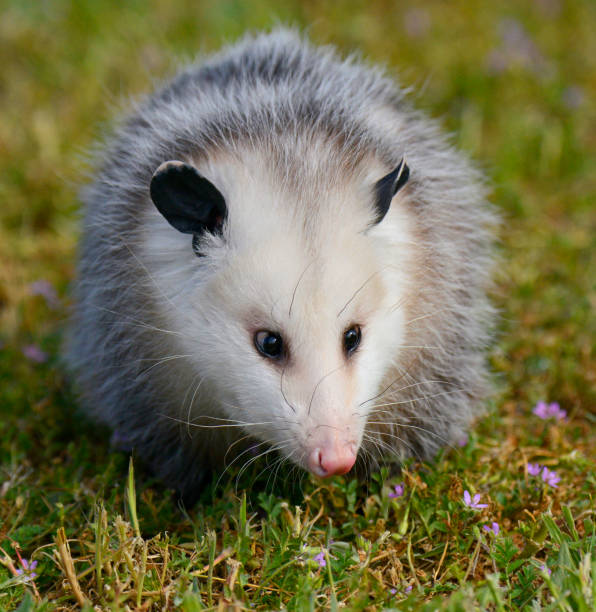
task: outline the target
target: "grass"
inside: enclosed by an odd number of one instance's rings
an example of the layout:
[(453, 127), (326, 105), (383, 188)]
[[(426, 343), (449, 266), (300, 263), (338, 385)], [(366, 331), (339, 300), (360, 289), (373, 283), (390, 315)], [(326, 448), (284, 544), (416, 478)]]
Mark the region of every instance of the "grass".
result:
[[(430, 2), (416, 8), (384, 1), (190, 2), (31, 2), (6, 0), (0, 22), (0, 389), (0, 610), (101, 610), (303, 609), (498, 610), (592, 610), (596, 605), (595, 429), (596, 415), (596, 109), (596, 6), (591, 0), (494, 3)], [(121, 98), (148, 91), (153, 80), (171, 74), (178, 60), (215, 48), (249, 28), (267, 27), (277, 20), (307, 27), (316, 42), (333, 42), (345, 51), (360, 49), (370, 60), (385, 62), (414, 92), (418, 105), (443, 119), (455, 140), (486, 168), (494, 183), (494, 201), (503, 212), (502, 259), (494, 298), (502, 314), (499, 339), (491, 355), (499, 390), (465, 446), (442, 454), (431, 464), (408, 464), (398, 479), (379, 472), (367, 484), (345, 477), (322, 483), (305, 476), (299, 482), (262, 472), (263, 466), (206, 491), (200, 505), (189, 511), (177, 506), (170, 492), (122, 454), (109, 451), (109, 434), (82, 420), (59, 360), (60, 337), (65, 324), (77, 233), (76, 188), (85, 171), (84, 153), (115, 115)], [(557, 401), (569, 415), (563, 422), (531, 414), (538, 400)], [(557, 488), (528, 473), (528, 463), (539, 463), (560, 476)], [(58, 293), (45, 296), (33, 294), (31, 283), (43, 279)], [(463, 501), (464, 490), (479, 494), (483, 509), (468, 508)], [(37, 562), (35, 577), (24, 571), (20, 559)], [(403, 496), (390, 498), (397, 483), (404, 483)], [(483, 528), (495, 522), (500, 526), (497, 536)]]

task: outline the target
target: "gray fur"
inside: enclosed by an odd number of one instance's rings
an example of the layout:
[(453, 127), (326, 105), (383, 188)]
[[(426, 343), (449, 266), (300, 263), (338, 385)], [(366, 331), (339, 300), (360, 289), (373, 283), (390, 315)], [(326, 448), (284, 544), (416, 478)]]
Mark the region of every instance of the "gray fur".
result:
[[(173, 81), (139, 104), (117, 129), (100, 156), (93, 182), (84, 191), (85, 214), (76, 289), (76, 304), (67, 355), (87, 409), (96, 419), (109, 425), (171, 485), (188, 494), (195, 489), (206, 471), (221, 468), (226, 448), (239, 436), (236, 430), (205, 429), (188, 436), (184, 427), (162, 415), (178, 415), (189, 385), (182, 358), (160, 363), (164, 355), (177, 355), (176, 335), (168, 331), (156, 305), (162, 298), (135, 249), (144, 230), (142, 210), (152, 206), (148, 193), (152, 173), (163, 161), (209, 156), (215, 151), (233, 151), (244, 142), (268, 151), (281, 183), (304, 194), (313, 207), (303, 222), (316, 224), (316, 194), (326, 181), (337, 181), (357, 168), (367, 156), (373, 156), (390, 172), (405, 154), (411, 174), (406, 190), (416, 235), (416, 269), (406, 307), (409, 321), (405, 345), (429, 348), (406, 350), (387, 380), (381, 403), (394, 405), (379, 413), (367, 430), (376, 440), (365, 439), (361, 452), (377, 460), (384, 446), (399, 456), (431, 457), (437, 449), (460, 439), (488, 389), (484, 350), (489, 342), (493, 312), (486, 298), (492, 258), (492, 231), (497, 219), (486, 201), (482, 177), (461, 154), (454, 150), (433, 121), (411, 107), (404, 94), (381, 70), (363, 65), (352, 58), (342, 61), (331, 48), (314, 48), (294, 32), (282, 29), (269, 34), (247, 37), (228, 49), (182, 71)], [(310, 135), (324, 138), (333, 154), (317, 160), (306, 154)], [(368, 118), (374, 109), (389, 109), (395, 124), (386, 127)], [(215, 398), (207, 410), (219, 415)]]

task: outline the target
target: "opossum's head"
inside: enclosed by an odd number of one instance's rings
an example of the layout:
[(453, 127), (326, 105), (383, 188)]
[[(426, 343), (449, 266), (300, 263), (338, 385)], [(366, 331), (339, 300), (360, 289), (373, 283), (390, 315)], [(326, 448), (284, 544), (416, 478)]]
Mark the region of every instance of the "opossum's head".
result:
[[(190, 354), (204, 393), (217, 400), (226, 417), (243, 426), (248, 433), (320, 477), (349, 472), (354, 464), (363, 441), (371, 407), (387, 383), (387, 376), (404, 336), (405, 321), (401, 305), (407, 291), (407, 216), (392, 199), (407, 181), (409, 170), (403, 161), (388, 175), (379, 164), (357, 174), (344, 185), (335, 180), (330, 188), (301, 191), (275, 185), (274, 179), (247, 171), (211, 169), (209, 180), (188, 163), (172, 162), (163, 163), (153, 176), (150, 193), (157, 208), (173, 227), (192, 238), (175, 244), (185, 250), (186, 288), (174, 286), (181, 273), (153, 267), (156, 280), (168, 294), (168, 307), (175, 305), (169, 321), (184, 338), (184, 350)], [(194, 418), (201, 407), (192, 406)], [(172, 231), (162, 222), (162, 231)]]

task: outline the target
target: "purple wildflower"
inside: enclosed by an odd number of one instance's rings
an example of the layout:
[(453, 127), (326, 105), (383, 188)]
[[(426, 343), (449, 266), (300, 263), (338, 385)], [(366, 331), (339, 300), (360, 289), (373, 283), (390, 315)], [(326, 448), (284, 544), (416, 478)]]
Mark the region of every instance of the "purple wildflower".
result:
[(542, 468), (541, 476), (542, 480), (552, 487), (556, 488), (561, 479), (556, 473), (555, 471), (551, 471), (546, 467)]
[(398, 498), (404, 495), (405, 487), (403, 483), (399, 484), (394, 486), (394, 492), (389, 493), (388, 497), (391, 498)]
[(431, 23), (430, 17), (428, 11), (418, 8), (413, 8), (406, 11), (404, 15), (404, 28), (407, 35), (412, 38), (422, 38), (428, 33)]
[(539, 464), (528, 463), (527, 466), (527, 470), (530, 475), (535, 476), (539, 475), (541, 470), (542, 470), (542, 466)]
[(561, 0), (536, 0), (535, 3), (540, 11), (545, 15), (543, 16), (550, 18), (554, 18), (558, 17), (561, 11)]
[(40, 349), (36, 344), (30, 344), (32, 345), (27, 345), (22, 348), (22, 352), (25, 357), (32, 361), (36, 363), (42, 363), (46, 361), (48, 357), (46, 353)]
[(23, 569), (16, 569), (16, 574), (25, 576), (27, 580), (32, 580), (37, 577), (37, 573), (34, 571), (37, 566), (37, 561), (32, 561), (30, 562), (25, 559), (19, 559)]
[(500, 530), (499, 526), (497, 522), (492, 522), (491, 526), (487, 524), (482, 527), (485, 531), (493, 533), (495, 536), (499, 534)]
[(41, 279), (34, 282), (29, 285), (29, 293), (34, 296), (38, 295), (43, 297), (48, 305), (54, 308), (60, 306), (60, 301), (54, 287), (48, 280)]
[(327, 563), (323, 549), (321, 549), (321, 550), (312, 560), (316, 561), (321, 568), (325, 567)]
[(480, 509), (487, 508), (489, 504), (482, 504), (478, 503), (480, 499), (480, 494), (476, 494), (472, 497), (469, 492), (470, 491), (464, 490), (464, 504), (469, 507), (473, 509)]
[(409, 593), (411, 592), (413, 587), (411, 586), (413, 585), (407, 585), (405, 589), (405, 593)]
[(540, 75), (544, 74), (547, 67), (547, 63), (534, 42), (524, 27), (518, 20), (507, 18), (502, 20), (499, 25), (501, 44), (490, 52), (487, 61), (489, 70), (495, 74), (499, 74), (506, 70), (518, 67), (526, 70), (530, 70)]
[(507, 55), (510, 64), (516, 64), (528, 69), (532, 69), (538, 72), (544, 65), (545, 61), (534, 42), (520, 21), (512, 18), (506, 18), (501, 20), (499, 26), (503, 52)]
[(532, 413), (542, 419), (554, 418), (557, 420), (561, 420), (565, 418), (567, 414), (566, 411), (561, 409), (558, 403), (554, 402), (549, 404), (543, 401), (539, 401), (536, 405), (532, 411)]
[(392, 595), (396, 594), (397, 590), (396, 588), (392, 588), (391, 587), (390, 592)]
[(550, 416), (560, 421), (567, 417), (567, 411), (561, 409), (558, 403), (550, 403), (549, 408)]
[(548, 405), (543, 401), (539, 401), (536, 405), (532, 411), (532, 413), (542, 419), (544, 419), (548, 418)]
[(552, 570), (545, 565), (547, 564), (542, 564), (540, 568), (543, 572), (544, 572), (550, 577), (552, 573)]
[(464, 435), (464, 436), (457, 440), (457, 442), (456, 442), (459, 447), (463, 447), (467, 445), (469, 440), (469, 439), (467, 435)]
[(583, 89), (576, 85), (571, 85), (564, 90), (562, 96), (563, 104), (568, 108), (572, 110), (576, 110), (584, 104), (586, 96)]
[(493, 49), (489, 54), (486, 61), (487, 67), (490, 72), (494, 74), (500, 74), (506, 70), (508, 65), (508, 59), (502, 49)]

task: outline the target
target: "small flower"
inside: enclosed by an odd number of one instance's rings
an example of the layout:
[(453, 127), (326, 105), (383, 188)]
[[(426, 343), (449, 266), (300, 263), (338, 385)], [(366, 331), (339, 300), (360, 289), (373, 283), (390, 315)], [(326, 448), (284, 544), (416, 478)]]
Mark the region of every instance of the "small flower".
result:
[(530, 475), (535, 476), (539, 475), (541, 470), (542, 470), (542, 466), (539, 464), (528, 463), (527, 466), (527, 470)]
[(23, 569), (17, 569), (16, 572), (17, 574), (25, 577), (25, 580), (32, 580), (37, 577), (37, 573), (34, 571), (37, 566), (37, 561), (28, 561), (25, 559), (19, 559)]
[(43, 297), (48, 305), (54, 308), (58, 307), (61, 304), (55, 289), (51, 283), (43, 278), (34, 282), (29, 285), (29, 293), (34, 296), (38, 295)]
[(565, 419), (567, 415), (566, 411), (561, 409), (558, 403), (554, 402), (549, 405), (549, 415), (559, 421)]
[(408, 585), (405, 589), (405, 593), (409, 593), (411, 592), (413, 587), (411, 586), (413, 585)]
[(550, 577), (552, 573), (552, 570), (545, 565), (547, 564), (542, 564), (540, 568), (543, 572), (544, 572)]
[(532, 413), (542, 419), (554, 418), (559, 421), (564, 419), (567, 415), (566, 411), (561, 409), (558, 403), (554, 402), (549, 404), (543, 401), (539, 401), (536, 405), (532, 411)]
[(562, 99), (565, 106), (570, 109), (575, 110), (582, 106), (584, 104), (586, 97), (584, 90), (578, 86), (574, 85), (571, 85), (564, 90), (562, 94)]
[(499, 534), (500, 529), (498, 523), (494, 522), (490, 525), (487, 524), (482, 527), (485, 531), (493, 533), (495, 536)]
[(541, 476), (542, 480), (552, 487), (556, 488), (561, 479), (556, 473), (555, 471), (551, 471), (546, 467), (542, 468)]
[(532, 413), (542, 419), (547, 419), (549, 415), (548, 412), (548, 405), (543, 401), (539, 401), (536, 405), (532, 411)]
[(390, 492), (388, 496), (390, 498), (398, 498), (402, 496), (403, 496), (405, 489), (404, 485), (405, 484), (401, 483), (399, 484), (394, 486), (394, 492)]
[(397, 593), (397, 589), (395, 588), (391, 588), (390, 591), (391, 594), (393, 595)]
[(34, 362), (39, 363), (44, 363), (48, 358), (47, 354), (43, 351), (35, 344), (30, 344), (32, 345), (27, 345), (22, 348), (22, 352), (25, 357)]
[(412, 38), (420, 38), (425, 36), (428, 32), (431, 25), (430, 17), (427, 10), (416, 8), (408, 9), (404, 16), (404, 28), (407, 35)]
[(319, 567), (324, 568), (327, 564), (325, 556), (323, 549), (321, 549), (321, 551), (312, 559), (318, 563)]
[(473, 509), (480, 509), (487, 508), (489, 504), (482, 504), (478, 503), (480, 499), (480, 494), (476, 494), (472, 498), (468, 490), (464, 490), (464, 504), (469, 507)]
[(459, 447), (463, 447), (467, 445), (469, 441), (469, 439), (467, 435), (464, 435), (464, 436), (457, 440), (457, 442), (456, 442)]

